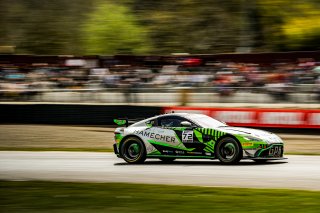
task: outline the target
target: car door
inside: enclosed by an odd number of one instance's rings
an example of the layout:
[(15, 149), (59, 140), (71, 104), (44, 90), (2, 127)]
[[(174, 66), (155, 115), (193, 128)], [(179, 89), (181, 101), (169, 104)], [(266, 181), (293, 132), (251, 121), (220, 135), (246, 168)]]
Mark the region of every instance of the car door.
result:
[[(170, 135), (174, 134), (175, 138), (175, 143), (174, 147), (175, 151), (176, 154), (187, 155), (202, 155), (203, 153), (203, 149), (205, 145), (201, 143), (195, 138), (193, 129), (197, 127), (193, 122), (183, 117), (177, 116), (166, 116), (158, 118), (158, 131), (166, 134), (170, 134)], [(185, 127), (180, 124), (184, 121), (186, 121), (191, 123), (191, 127)]]
[(173, 155), (175, 154), (175, 150), (182, 150), (186, 148), (183, 145), (177, 137), (175, 131), (170, 127), (174, 127), (174, 122), (178, 122), (176, 120), (172, 120), (172, 119), (167, 120), (157, 119), (157, 120), (153, 122), (150, 126), (150, 131), (152, 132), (149, 137), (151, 139), (147, 141), (150, 143), (162, 154), (169, 155), (167, 154)]

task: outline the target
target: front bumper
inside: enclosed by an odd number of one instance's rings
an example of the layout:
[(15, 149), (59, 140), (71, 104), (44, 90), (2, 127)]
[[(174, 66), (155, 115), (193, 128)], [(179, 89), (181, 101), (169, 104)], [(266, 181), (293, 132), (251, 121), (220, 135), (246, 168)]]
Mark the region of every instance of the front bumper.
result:
[(283, 156), (283, 144), (279, 143), (274, 143), (276, 144), (271, 144), (269, 145), (265, 148), (264, 149), (260, 149), (255, 153), (254, 157), (267, 158), (282, 158)]
[(245, 158), (256, 159), (279, 159), (283, 159), (283, 154), (284, 148), (283, 143), (275, 143), (273, 144), (263, 145), (256, 148), (254, 148), (244, 149), (243, 157)]

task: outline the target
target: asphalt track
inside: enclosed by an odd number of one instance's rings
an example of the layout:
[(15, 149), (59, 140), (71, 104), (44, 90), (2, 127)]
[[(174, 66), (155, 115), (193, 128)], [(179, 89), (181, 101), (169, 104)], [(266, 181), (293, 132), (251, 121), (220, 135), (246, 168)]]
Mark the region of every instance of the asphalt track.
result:
[(282, 188), (297, 189), (320, 190), (320, 156), (310, 156), (288, 155), (288, 160), (276, 161), (264, 164), (257, 164), (250, 160), (241, 161), (239, 165), (228, 166), (222, 165), (217, 160), (178, 160), (173, 163), (167, 164), (161, 162), (156, 159), (152, 160), (148, 160), (145, 164), (137, 165), (130, 165), (119, 159), (113, 153), (77, 152), (37, 152), (3, 151), (0, 154), (0, 179), (5, 180), (15, 180), (20, 181), (33, 180), (56, 181), (97, 182), (120, 182), (143, 183), (168, 184), (189, 185), (262, 188)]

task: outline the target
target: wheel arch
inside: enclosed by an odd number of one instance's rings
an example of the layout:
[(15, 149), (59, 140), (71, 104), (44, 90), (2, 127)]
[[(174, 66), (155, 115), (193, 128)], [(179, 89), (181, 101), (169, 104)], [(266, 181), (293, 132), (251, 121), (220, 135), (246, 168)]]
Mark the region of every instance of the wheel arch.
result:
[(224, 138), (225, 138), (229, 137), (234, 139), (238, 144), (241, 149), (242, 152), (243, 150), (242, 146), (240, 142), (234, 135), (227, 133), (227, 134), (222, 136), (218, 138), (214, 146), (214, 150), (216, 153), (216, 147), (219, 141), (220, 141)]

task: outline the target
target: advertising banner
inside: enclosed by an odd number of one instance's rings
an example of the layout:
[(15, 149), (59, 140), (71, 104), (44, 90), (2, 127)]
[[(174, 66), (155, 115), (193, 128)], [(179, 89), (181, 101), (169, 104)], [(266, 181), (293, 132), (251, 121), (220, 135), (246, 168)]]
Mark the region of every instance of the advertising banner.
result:
[(320, 110), (312, 109), (272, 109), (250, 108), (211, 108), (189, 107), (164, 107), (164, 112), (169, 113), (173, 111), (176, 112), (201, 113), (212, 117), (218, 120), (226, 122), (229, 125), (236, 126), (259, 127), (269, 127), (292, 128), (320, 128)]

